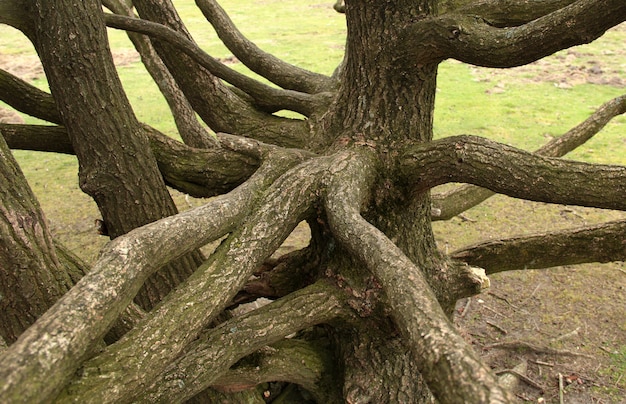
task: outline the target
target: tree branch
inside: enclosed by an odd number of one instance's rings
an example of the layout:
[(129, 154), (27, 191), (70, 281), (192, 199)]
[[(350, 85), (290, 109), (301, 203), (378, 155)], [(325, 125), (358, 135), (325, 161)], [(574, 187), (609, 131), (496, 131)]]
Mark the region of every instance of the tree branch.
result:
[(326, 97), (318, 97), (296, 91), (279, 89), (263, 84), (228, 67), (209, 55), (182, 34), (177, 32), (172, 29), (160, 24), (140, 19), (110, 14), (105, 14), (105, 19), (107, 26), (114, 28), (141, 33), (156, 38), (166, 41), (189, 56), (195, 61), (216, 76), (226, 81), (250, 95), (261, 108), (272, 112), (283, 109), (293, 110), (307, 116), (325, 106)]
[(64, 126), (31, 125), (23, 124), (8, 124), (0, 123), (0, 130), (4, 136), (7, 143), (11, 149), (61, 153), (75, 155), (73, 147), (69, 139), (67, 131)]
[[(215, 147), (216, 141), (198, 121), (196, 114), (165, 65), (154, 49), (149, 38), (129, 31), (128, 36), (141, 57), (143, 64), (155, 83), (159, 88), (169, 106), (179, 133), (184, 142), (192, 147), (203, 148)], [(125, 2), (121, 0), (104, 0), (103, 5), (116, 14), (134, 17), (132, 2)]]
[(458, 334), (446, 316), (420, 270), (381, 232), (361, 217), (359, 211), (375, 175), (375, 166), (365, 157), (359, 156), (335, 175), (325, 196), (325, 206), (332, 232), (344, 246), (366, 265), (369, 270), (380, 280), (391, 308), (394, 319), (403, 336), (408, 339), (415, 355), (424, 360), (417, 365), (432, 392), (440, 402), (451, 403), (482, 402), (506, 402), (510, 395), (500, 388), (496, 378)]
[[(216, 77), (203, 67), (197, 66), (197, 62), (174, 46), (162, 41), (154, 40), (153, 45), (195, 110), (213, 131), (240, 134), (280, 146), (291, 147), (301, 147), (306, 144), (309, 131), (307, 123), (298, 119), (292, 119), (275, 116), (262, 111), (245, 101), (228, 88)], [(134, 4), (142, 18), (159, 23), (187, 36), (191, 39), (170, 0), (161, 1), (151, 0), (135, 0)]]
[(406, 69), (411, 69), (415, 66), (438, 62), (450, 58), (479, 66), (502, 68), (518, 66), (530, 63), (563, 49), (591, 42), (602, 35), (606, 30), (626, 20), (626, 3), (621, 0), (579, 0), (567, 6), (518, 27), (508, 28), (496, 28), (481, 18), (468, 15), (445, 15), (420, 21), (407, 28), (406, 32), (400, 37), (394, 51), (397, 55), (396, 63)]
[(437, 185), (449, 182), (465, 182), (484, 187), (496, 192), (522, 199), (553, 203), (577, 205), (622, 210), (626, 210), (626, 167), (620, 166), (582, 163), (540, 156), (475, 136), (456, 136), (425, 144), (420, 144), (410, 147), (400, 160), (400, 169), (406, 178), (415, 185), (416, 192), (423, 192)]
[[(621, 95), (604, 104), (582, 123), (571, 129), (563, 135), (552, 140), (533, 153), (548, 157), (560, 157), (577, 148), (598, 133), (610, 120), (619, 115), (626, 113), (626, 95)], [(482, 202), (492, 196), (495, 192), (472, 185), (465, 184), (445, 193), (432, 195), (433, 213), (432, 220), (447, 220)]]
[[(209, 197), (228, 192), (249, 178), (259, 166), (263, 156), (259, 155), (253, 156), (250, 151), (240, 151), (230, 150), (225, 147), (217, 149), (195, 149), (181, 143), (167, 136), (148, 126), (144, 125), (152, 151), (157, 161), (158, 167), (167, 185), (195, 197)], [(61, 126), (20, 125), (16, 124), (0, 124), (0, 129), (4, 135), (10, 148), (17, 149), (74, 154), (74, 150), (67, 134), (65, 127)]]
[[(286, 173), (271, 185), (260, 201), (256, 200), (257, 210), (246, 215), (243, 227), (233, 231), (204, 264), (184, 283), (166, 297), (160, 305), (146, 315), (144, 320), (115, 344), (107, 347), (103, 353), (84, 364), (81, 376), (71, 382), (57, 400), (62, 402), (73, 397), (86, 397), (99, 402), (118, 402), (121, 398), (139, 394), (145, 384), (150, 383), (195, 339), (201, 330), (217, 316), (244, 285), (250, 276), (280, 245), (302, 219), (314, 200), (323, 174), (328, 168), (328, 158), (318, 158), (306, 161)], [(292, 164), (295, 158), (279, 154), (274, 163), (283, 168), (287, 163)], [(179, 323), (181, 318), (185, 319), (184, 324)], [(118, 358), (127, 358), (122, 363)], [(143, 352), (140, 357), (135, 352)]]
[(572, 3), (577, 0), (466, 0), (443, 0), (440, 4), (439, 10), (443, 14), (452, 13), (466, 15), (475, 15), (487, 21), (489, 25), (497, 27), (503, 27), (518, 26), (524, 24), (562, 8)]
[(249, 178), (258, 167), (261, 160), (239, 152), (222, 148), (202, 149), (191, 148), (165, 135), (150, 127), (144, 126), (148, 133), (151, 147), (157, 161), (158, 166), (167, 184), (194, 197), (209, 197), (228, 192)]
[(329, 77), (297, 67), (261, 50), (252, 42), (245, 38), (235, 26), (225, 11), (213, 0), (196, 0), (196, 3), (206, 18), (213, 26), (219, 37), (229, 50), (245, 65), (256, 73), (283, 88), (311, 94), (329, 91), (333, 88), (334, 84)]
[(330, 391), (326, 386), (322, 385), (322, 381), (332, 374), (332, 369), (334, 365), (331, 354), (326, 347), (314, 342), (291, 338), (282, 340), (265, 348), (259, 350), (241, 361), (228, 371), (217, 378), (211, 387), (219, 391), (235, 391), (239, 389), (257, 385), (264, 382), (280, 381), (298, 384), (314, 395), (317, 402), (322, 403), (332, 402), (337, 400), (329, 400)]
[(22, 335), (2, 356), (0, 363), (0, 402), (28, 401), (50, 401), (69, 380), (84, 359), (91, 346), (103, 336), (121, 312), (131, 301), (147, 277), (167, 262), (199, 247), (232, 230), (237, 223), (246, 217), (253, 204), (256, 194), (292, 162), (268, 164), (243, 185), (227, 195), (217, 197), (204, 206), (154, 222), (115, 239), (107, 246), (90, 272), (29, 328)]
[(535, 269), (592, 262), (601, 262), (622, 261), (626, 260), (626, 220), (622, 220), (591, 226), (553, 232), (488, 241), (465, 247), (452, 253), (451, 257), (458, 260), (485, 268), (488, 274), (504, 271), (523, 269)]
[(19, 30), (31, 39), (34, 34), (34, 23), (29, 12), (23, 3), (23, 2), (16, 0), (0, 0), (0, 23), (9, 25)]
[(133, 399), (144, 402), (164, 402), (183, 401), (211, 385), (239, 359), (281, 339), (288, 335), (314, 325), (330, 321), (346, 311), (341, 293), (338, 289), (325, 282), (319, 282), (246, 314), (221, 324), (190, 345), (183, 356), (172, 363), (158, 376), (150, 386)]
[(0, 69), (0, 100), (4, 102), (19, 111), (38, 118), (57, 124), (63, 124), (54, 99), (52, 95), (33, 86), (21, 79), (4, 70)]

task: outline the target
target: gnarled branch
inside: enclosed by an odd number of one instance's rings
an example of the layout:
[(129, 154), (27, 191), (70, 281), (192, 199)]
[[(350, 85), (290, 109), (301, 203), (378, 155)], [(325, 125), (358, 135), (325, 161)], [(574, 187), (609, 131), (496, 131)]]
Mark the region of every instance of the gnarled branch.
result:
[(131, 301), (147, 277), (167, 262), (199, 247), (233, 229), (235, 224), (244, 218), (251, 208), (256, 194), (273, 178), (283, 171), (287, 162), (275, 165), (269, 164), (246, 183), (229, 194), (215, 198), (207, 205), (154, 222), (117, 238), (108, 245), (90, 272), (29, 328), (22, 335), (3, 355), (0, 364), (0, 378), (2, 385), (0, 392), (0, 402), (24, 401), (50, 401), (69, 380), (84, 359), (91, 346), (104, 335), (118, 316)]
[(165, 402), (182, 401), (201, 391), (213, 383), (239, 359), (281, 339), (288, 335), (314, 325), (330, 321), (346, 311), (341, 292), (333, 286), (321, 281), (253, 311), (224, 323), (213, 329), (189, 346), (184, 355), (172, 363), (156, 378), (152, 384), (135, 399), (144, 402)]
[[(577, 148), (598, 133), (610, 120), (619, 115), (626, 113), (626, 94), (615, 98), (604, 104), (599, 108), (587, 119), (561, 136), (552, 140), (537, 150), (536, 154), (548, 157), (560, 157)], [(444, 193), (432, 195), (433, 207), (433, 213), (432, 220), (447, 220), (482, 202), (492, 196), (495, 192), (472, 185), (466, 184)]]
[[(307, 160), (283, 175), (270, 186), (260, 201), (256, 201), (258, 208), (247, 216), (243, 226), (233, 231), (204, 264), (184, 283), (166, 297), (160, 305), (146, 315), (143, 321), (116, 343), (106, 348), (103, 353), (84, 364), (82, 375), (68, 385), (58, 400), (63, 401), (88, 395), (93, 400), (100, 402), (118, 402), (121, 398), (140, 394), (142, 386), (153, 381), (198, 335), (203, 327), (212, 321), (226, 306), (258, 266), (274, 252), (302, 219), (315, 199), (322, 175), (328, 167), (329, 161), (323, 158)], [(295, 158), (278, 154), (277, 166), (283, 168), (287, 163), (292, 164)], [(120, 356), (129, 359), (120, 364)], [(178, 321), (182, 318), (186, 319), (183, 324)], [(144, 352), (140, 357), (135, 352)], [(136, 376), (130, 379), (129, 373)]]
[[(157, 161), (158, 167), (167, 185), (195, 197), (208, 197), (230, 191), (251, 176), (261, 163), (262, 155), (252, 155), (250, 151), (243, 151), (231, 150), (227, 147), (207, 149), (195, 149), (181, 143), (167, 136), (148, 126), (144, 125), (152, 151)], [(0, 124), (0, 129), (3, 133), (10, 148), (18, 149), (75, 154), (64, 126), (51, 126), (8, 124)], [(226, 142), (232, 142), (231, 138)], [(220, 137), (225, 138), (225, 134)]]
[(263, 51), (241, 34), (227, 14), (215, 0), (196, 0), (196, 3), (206, 18), (213, 26), (219, 37), (229, 50), (245, 65), (253, 71), (283, 88), (311, 94), (329, 91), (333, 88), (333, 82), (329, 77), (294, 66), (274, 56)]
[[(259, 110), (234, 93), (223, 83), (206, 69), (199, 66), (196, 61), (177, 48), (163, 41), (154, 40), (153, 45), (196, 112), (213, 131), (241, 134), (272, 144), (288, 147), (301, 147), (307, 142), (308, 126), (303, 120), (278, 117)], [(159, 23), (191, 38), (187, 32), (171, 1), (135, 0), (134, 5), (142, 18)], [(199, 68), (190, 69), (191, 65)]]
[[(621, 0), (579, 0), (567, 6), (518, 27), (506, 28), (495, 28), (479, 17), (453, 14), (436, 17), (417, 22), (408, 28), (398, 41), (395, 49), (398, 65), (411, 70), (414, 66), (438, 62), (450, 58), (479, 66), (503, 68), (527, 64), (566, 48), (588, 43), (599, 37), (608, 29), (626, 20), (626, 4)], [(419, 43), (413, 38), (420, 38)]]
[(392, 315), (403, 336), (408, 339), (415, 355), (423, 360), (418, 367), (432, 392), (441, 402), (452, 403), (481, 402), (506, 402), (510, 395), (501, 389), (495, 377), (457, 333), (450, 323), (421, 272), (386, 236), (360, 216), (360, 206), (365, 200), (375, 174), (375, 167), (366, 157), (355, 155), (348, 167), (340, 167), (330, 183), (325, 198), (326, 209), (331, 229), (340, 242), (371, 271), (378, 277), (391, 307)]
[[(149, 38), (129, 31), (128, 36), (141, 57), (142, 63), (163, 95), (172, 113), (178, 132), (185, 143), (193, 147), (202, 148), (215, 147), (216, 141), (198, 121), (195, 112), (163, 62), (154, 49)], [(104, 0), (103, 5), (116, 14), (131, 17), (135, 16), (132, 7), (132, 2), (119, 0)]]
[(456, 136), (425, 144), (420, 144), (410, 147), (401, 159), (400, 168), (406, 179), (415, 185), (416, 192), (424, 191), (438, 185), (450, 182), (465, 182), (487, 188), (493, 191), (518, 198), (543, 202), (626, 210), (626, 167), (613, 165), (590, 164), (540, 156), (509, 146), (474, 136)]
[(0, 100), (1, 100), (17, 110), (32, 116), (57, 124), (63, 124), (54, 99), (52, 95), (33, 86), (21, 79), (4, 70), (0, 69)]
[(291, 338), (280, 341), (265, 348), (260, 349), (253, 354), (245, 358), (228, 371), (218, 377), (211, 387), (220, 391), (231, 391), (259, 384), (263, 382), (280, 381), (298, 384), (314, 395), (318, 403), (325, 403), (339, 401), (328, 398), (332, 393), (326, 385), (322, 385), (322, 381), (331, 377), (334, 364), (328, 348), (314, 341), (305, 341), (300, 339)]
[(141, 19), (109, 14), (105, 14), (105, 21), (109, 27), (140, 33), (166, 41), (190, 57), (200, 65), (216, 76), (228, 82), (252, 97), (257, 105), (266, 110), (274, 111), (282, 109), (290, 109), (308, 116), (317, 109), (323, 106), (324, 98), (316, 97), (308, 94), (290, 90), (276, 89), (235, 71), (209, 55), (181, 33), (163, 25)]
[(533, 235), (515, 237), (498, 240), (490, 240), (474, 245), (465, 247), (452, 253), (451, 257), (458, 260), (485, 268), (488, 274), (504, 271), (523, 269), (535, 269), (592, 262), (601, 262), (622, 261), (626, 260), (626, 220), (622, 220), (591, 226)]
[(442, 0), (440, 3), (440, 12), (445, 13), (453, 13), (465, 15), (475, 15), (487, 21), (490, 25), (498, 27), (506, 27), (522, 25), (566, 6), (577, 0), (474, 0)]

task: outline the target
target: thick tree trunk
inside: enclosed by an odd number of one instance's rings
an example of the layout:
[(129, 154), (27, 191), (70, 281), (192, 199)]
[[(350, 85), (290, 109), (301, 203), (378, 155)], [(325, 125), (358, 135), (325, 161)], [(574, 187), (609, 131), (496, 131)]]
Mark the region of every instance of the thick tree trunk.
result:
[[(51, 90), (80, 164), (79, 176), (81, 188), (93, 198), (99, 206), (108, 235), (114, 238), (135, 228), (176, 213), (176, 208), (163, 182), (143, 128), (136, 119), (118, 78), (108, 45), (100, 2), (90, 1), (73, 4), (61, 0), (57, 2), (36, 2), (35, 18), (37, 31), (36, 46), (48, 78)], [(150, 308), (178, 284), (194, 271), (201, 261), (200, 253), (192, 253), (167, 266), (150, 278), (137, 297), (137, 302), (145, 308)]]
[(11, 343), (74, 284), (57, 253), (44, 216), (39, 204), (27, 183), (25, 178), (0, 133), (0, 335), (7, 343)]

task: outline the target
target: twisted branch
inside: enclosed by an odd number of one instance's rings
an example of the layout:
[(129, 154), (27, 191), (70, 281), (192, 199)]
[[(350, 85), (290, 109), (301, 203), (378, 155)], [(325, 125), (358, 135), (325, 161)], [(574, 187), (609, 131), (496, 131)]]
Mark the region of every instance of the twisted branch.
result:
[(290, 90), (277, 89), (261, 83), (230, 68), (206, 53), (184, 35), (170, 28), (160, 24), (140, 19), (111, 14), (105, 14), (105, 19), (107, 26), (114, 28), (141, 33), (156, 38), (166, 41), (189, 56), (200, 65), (216, 76), (230, 83), (250, 95), (261, 108), (272, 111), (283, 109), (289, 109), (303, 114), (308, 115), (320, 107), (319, 103), (324, 100), (304, 93)]
[(228, 15), (215, 0), (196, 0), (196, 3), (206, 18), (213, 26), (219, 37), (226, 47), (246, 66), (256, 73), (283, 88), (311, 94), (323, 92), (331, 90), (333, 83), (329, 77), (297, 67), (263, 51), (250, 41), (237, 29)]
[[(408, 27), (396, 44), (397, 64), (411, 70), (415, 66), (438, 62), (451, 58), (473, 65), (499, 68), (514, 67), (530, 63), (563, 49), (591, 42), (600, 36), (608, 29), (626, 20), (626, 4), (621, 0), (580, 0), (520, 26), (509, 28), (495, 28), (482, 18), (471, 15), (448, 14), (420, 21)], [(418, 43), (414, 38), (420, 38)]]
[[(319, 186), (321, 174), (327, 169), (328, 160), (321, 158), (307, 161), (289, 171), (272, 184), (260, 201), (256, 201), (256, 210), (246, 216), (245, 224), (230, 235), (203, 265), (184, 283), (166, 297), (159, 306), (146, 315), (145, 319), (116, 343), (106, 348), (104, 352), (84, 364), (82, 375), (71, 382), (57, 399), (60, 403), (73, 398), (87, 397), (98, 402), (116, 402), (125, 397), (131, 397), (141, 392), (142, 386), (153, 381), (198, 335), (200, 331), (220, 313), (243, 286), (255, 269), (280, 246), (285, 239), (302, 219), (316, 197), (315, 192)], [(285, 161), (278, 161), (277, 165), (284, 169)], [(279, 157), (292, 163), (294, 158)], [(119, 358), (129, 358), (121, 364)], [(135, 352), (143, 352), (139, 358)], [(129, 374), (137, 375), (130, 379)], [(185, 320), (181, 326), (180, 318)]]
[(249, 313), (226, 322), (213, 329), (189, 346), (184, 355), (168, 366), (140, 396), (134, 399), (140, 402), (178, 402), (190, 398), (213, 383), (236, 362), (243, 357), (282, 339), (288, 335), (314, 325), (329, 321), (346, 311), (342, 296), (336, 288), (324, 282), (318, 282)]
[(0, 378), (3, 382), (0, 392), (0, 402), (29, 401), (50, 401), (69, 380), (89, 352), (90, 347), (103, 336), (122, 311), (131, 301), (147, 277), (165, 263), (199, 247), (232, 230), (237, 222), (245, 218), (253, 205), (257, 193), (288, 166), (290, 162), (267, 164), (245, 184), (228, 194), (216, 198), (204, 206), (157, 221), (132, 231), (112, 241), (105, 249), (91, 271), (30, 327), (22, 335), (19, 340), (4, 352), (0, 364)]
[[(152, 45), (149, 38), (132, 32), (127, 32), (129, 38), (140, 55), (144, 66), (163, 95), (171, 111), (179, 133), (184, 142), (192, 147), (203, 148), (215, 147), (216, 141), (198, 121), (195, 112), (163, 62), (159, 57)], [(134, 17), (134, 13), (132, 9), (132, 2), (125, 2), (121, 0), (103, 0), (103, 5), (116, 14)]]
[[(621, 95), (607, 102), (599, 108), (587, 119), (561, 136), (552, 140), (533, 153), (548, 157), (560, 157), (577, 148), (599, 132), (616, 116), (626, 113), (626, 95)], [(447, 192), (432, 195), (433, 213), (432, 220), (447, 220), (477, 205), (496, 193), (489, 190), (472, 185), (463, 185)]]
[(553, 232), (487, 241), (460, 249), (451, 254), (452, 258), (484, 268), (488, 274), (504, 271), (524, 269), (536, 269), (593, 262), (601, 262), (622, 261), (626, 260), (626, 220), (622, 220), (595, 225)]
[(474, 136), (456, 136), (425, 144), (420, 144), (410, 147), (401, 159), (400, 168), (406, 179), (415, 185), (416, 192), (421, 192), (448, 182), (464, 182), (485, 187), (495, 192), (523, 199), (543, 202), (586, 206), (622, 210), (626, 210), (626, 167), (611, 165), (589, 164), (539, 156), (516, 148)]
[(372, 272), (379, 278), (391, 307), (393, 317), (403, 336), (408, 339), (415, 355), (424, 360), (417, 366), (438, 401), (449, 403), (481, 402), (506, 402), (510, 395), (499, 387), (497, 380), (458, 334), (450, 323), (421, 272), (385, 235), (361, 217), (360, 206), (366, 198), (375, 174), (375, 167), (370, 160), (371, 156), (354, 155), (347, 167), (339, 167), (328, 187), (325, 203), (331, 229), (340, 242)]

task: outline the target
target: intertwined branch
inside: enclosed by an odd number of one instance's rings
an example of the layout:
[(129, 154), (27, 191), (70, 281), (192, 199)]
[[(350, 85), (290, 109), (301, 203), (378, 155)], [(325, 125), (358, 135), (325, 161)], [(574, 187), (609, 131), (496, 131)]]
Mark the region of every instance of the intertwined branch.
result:
[[(511, 399), (485, 365), (456, 332), (442, 308), (443, 289), (456, 298), (465, 293), (477, 293), (488, 281), (473, 269), (459, 270), (453, 286), (438, 285), (388, 237), (361, 215), (371, 205), (379, 183), (396, 174), (413, 189), (410, 198), (422, 198), (432, 187), (449, 182), (472, 183), (492, 191), (464, 188), (474, 204), (491, 191), (531, 200), (626, 210), (626, 167), (566, 161), (556, 158), (580, 145), (626, 108), (623, 95), (608, 103), (581, 125), (534, 153), (472, 136), (457, 136), (434, 142), (403, 144), (395, 167), (384, 166), (374, 144), (362, 141), (345, 150), (321, 150), (317, 138), (329, 136), (317, 118), (330, 111), (339, 76), (330, 78), (288, 64), (262, 51), (242, 35), (214, 0), (197, 0), (200, 8), (227, 47), (245, 65), (280, 87), (276, 88), (237, 73), (200, 49), (193, 41), (169, 1), (136, 0), (137, 10), (143, 19), (135, 18), (121, 2), (105, 1), (117, 15), (102, 16), (109, 26), (148, 35), (152, 42), (143, 42), (142, 56), (156, 51), (171, 79), (172, 98), (190, 102), (179, 112), (181, 133), (199, 131), (187, 143), (207, 149), (188, 147), (144, 126), (160, 171), (168, 184), (194, 196), (217, 196), (199, 208), (160, 220), (114, 239), (105, 249), (91, 271), (1, 355), (2, 399), (78, 401), (86, 397), (97, 402), (183, 400), (211, 386), (233, 388), (236, 373), (251, 384), (278, 379), (299, 382), (324, 397), (316, 387), (324, 364), (297, 367), (304, 376), (280, 375), (270, 370), (262, 377), (243, 366), (230, 368), (243, 357), (275, 343), (299, 346), (301, 340), (284, 341), (285, 337), (314, 325), (342, 319), (343, 327), (365, 314), (346, 298), (350, 291), (335, 278), (312, 280), (299, 290), (271, 291), (284, 297), (250, 313), (225, 320), (219, 317), (243, 289), (254, 290), (260, 297), (268, 285), (250, 278), (264, 266), (270, 266), (268, 280), (279, 266), (268, 260), (301, 220), (319, 221), (328, 240), (338, 241), (351, 259), (364, 265), (383, 287), (382, 304), (418, 362), (417, 366), (434, 395), (442, 402), (463, 402), (468, 396), (484, 402), (504, 402)], [(626, 18), (624, 0), (550, 0), (540, 12), (527, 5), (512, 19), (482, 12), (480, 1), (442, 15), (414, 22), (391, 47), (401, 70), (450, 58), (487, 66), (505, 67), (528, 63), (562, 48), (590, 41)], [(487, 272), (624, 258), (624, 221), (580, 229), (483, 243), (450, 254), (453, 259), (486, 268)], [(94, 351), (149, 275), (165, 263), (224, 236), (221, 245), (191, 277), (149, 313), (135, 312), (132, 328), (115, 343)], [(56, 124), (63, 123), (51, 96), (0, 70), (0, 90), (3, 100), (17, 109)], [(63, 126), (0, 125), (0, 130), (11, 147), (74, 153)], [(0, 1), (1, 21), (28, 28), (28, 20), (11, 1)], [(320, 266), (324, 259), (314, 248), (281, 258), (284, 268), (307, 257)], [(193, 110), (214, 130), (238, 135), (218, 134), (215, 142), (203, 142)], [(308, 120), (282, 118), (270, 114), (282, 108), (302, 113)], [(445, 256), (441, 261), (441, 271), (449, 270)], [(483, 3), (512, 6), (503, 0)], [(34, 388), (22, 389), (27, 380)], [(293, 365), (295, 359), (280, 359)], [(546, 255), (545, 244), (553, 247)]]
[[(569, 47), (588, 43), (599, 37), (607, 30), (625, 20), (626, 16), (626, 4), (620, 0), (579, 0), (564, 7), (515, 27), (497, 28), (477, 14), (446, 14), (417, 22), (412, 26), (408, 27), (396, 45), (397, 63), (402, 67), (410, 68), (416, 64), (424, 64), (437, 62), (450, 58), (479, 66), (501, 68), (518, 66), (530, 63)], [(533, 8), (526, 3), (526, 9)], [(419, 44), (415, 41), (420, 38)]]

